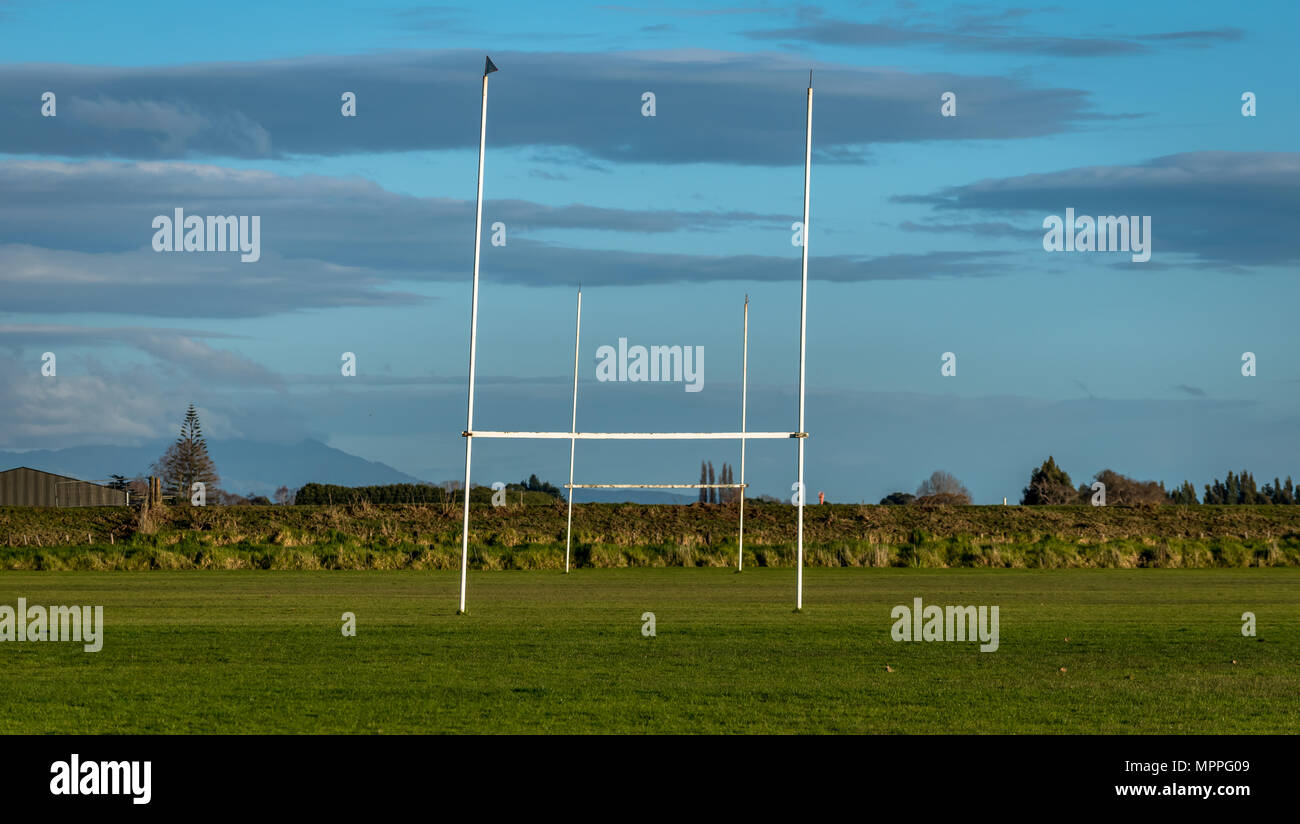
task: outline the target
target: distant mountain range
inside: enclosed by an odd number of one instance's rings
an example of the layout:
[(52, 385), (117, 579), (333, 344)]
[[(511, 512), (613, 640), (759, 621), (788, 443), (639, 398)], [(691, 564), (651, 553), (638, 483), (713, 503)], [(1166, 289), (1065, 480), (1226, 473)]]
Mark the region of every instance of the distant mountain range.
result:
[[(271, 496), (280, 485), (297, 488), (310, 482), (357, 486), (423, 482), (383, 463), (366, 460), (310, 439), (293, 444), (269, 443), (234, 439), (208, 441), (208, 450), (218, 469), (221, 489), (239, 494)], [(161, 440), (134, 447), (89, 445), (62, 449), (21, 452), (0, 451), (0, 470), (23, 466), (86, 480), (104, 480), (114, 473), (126, 476), (148, 475), (150, 465), (162, 455), (171, 442)]]

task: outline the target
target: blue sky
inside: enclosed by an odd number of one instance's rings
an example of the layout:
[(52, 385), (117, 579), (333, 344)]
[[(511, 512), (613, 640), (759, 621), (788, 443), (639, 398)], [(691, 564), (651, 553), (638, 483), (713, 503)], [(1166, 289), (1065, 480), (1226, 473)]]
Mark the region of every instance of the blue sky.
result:
[[(310, 436), (436, 482), (460, 474), (481, 55), (493, 54), (484, 220), (506, 222), (508, 245), (483, 249), (477, 425), (490, 428), (567, 428), (575, 285), (585, 283), (580, 429), (736, 429), (741, 301), (751, 295), (751, 428), (792, 429), (795, 419), (799, 260), (788, 227), (801, 213), (804, 87), (813, 68), (816, 88), (808, 346), (808, 485), (835, 500), (875, 500), (943, 468), (963, 479), (981, 504), (1016, 498), (1032, 467), (1052, 453), (1079, 483), (1103, 468), (1177, 485), (1247, 467), (1261, 478), (1300, 473), (1300, 370), (1295, 363), (1300, 156), (1293, 148), (1300, 115), (1292, 37), (1300, 15), (1291, 4), (1094, 3), (1079, 7), (909, 3), (703, 6), (505, 3), (469, 6), (226, 3), (217, 19), (161, 3), (0, 3), (0, 182), (7, 193), (0, 216), (0, 408), (0, 449), (134, 442), (169, 434), (194, 400), (211, 436), (274, 440)], [(579, 475), (590, 481), (690, 482), (701, 459), (736, 462), (734, 443), (579, 444)], [(150, 248), (152, 217), (182, 206), (190, 214), (261, 214), (263, 259), (250, 265), (224, 254), (158, 254)], [(594, 349), (624, 336), (632, 343), (705, 347), (705, 391), (687, 394), (679, 384), (596, 383)], [(1085, 215), (1151, 215), (1153, 258), (1044, 252), (1042, 219), (1070, 207)], [(477, 481), (565, 475), (567, 444), (491, 443), (476, 449)], [(753, 491), (788, 495), (794, 448), (772, 443), (751, 446)], [(357, 352), (359, 376), (339, 375), (340, 352)], [(358, 117), (341, 118), (339, 95), (357, 92)], [(58, 354), (58, 378), (39, 376), (42, 352)], [(58, 117), (40, 117), (40, 94), (58, 94)], [(941, 92), (957, 94), (957, 117), (940, 117)], [(940, 376), (940, 354), (957, 353), (957, 376)], [(656, 93), (656, 117), (640, 116), (642, 91)], [(1241, 116), (1242, 92), (1256, 93), (1258, 116)], [(1256, 377), (1239, 372), (1244, 351), (1258, 356)]]

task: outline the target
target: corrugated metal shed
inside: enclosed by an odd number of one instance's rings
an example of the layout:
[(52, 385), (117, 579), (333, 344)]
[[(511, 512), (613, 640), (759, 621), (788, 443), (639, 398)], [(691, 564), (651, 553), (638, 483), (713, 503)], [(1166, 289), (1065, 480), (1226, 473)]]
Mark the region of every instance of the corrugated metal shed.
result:
[(127, 491), (110, 488), (106, 486), (25, 467), (0, 472), (0, 506), (45, 506), (49, 507), (94, 506), (121, 506), (127, 504)]

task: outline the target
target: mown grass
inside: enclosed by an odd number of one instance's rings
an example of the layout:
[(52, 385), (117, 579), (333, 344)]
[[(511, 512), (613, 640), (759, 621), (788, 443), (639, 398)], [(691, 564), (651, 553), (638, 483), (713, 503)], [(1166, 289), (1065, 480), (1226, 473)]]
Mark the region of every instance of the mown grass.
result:
[[(132, 575), (52, 572), (0, 574), (0, 603), (103, 604), (106, 624), (102, 652), (85, 654), (77, 644), (0, 643), (0, 733), (471, 732), (1300, 733), (1300, 571), (1289, 569), (1193, 570), (937, 570), (893, 569), (809, 569), (803, 613), (793, 613), (794, 577), (791, 570), (651, 569), (476, 573), (469, 577), (469, 615), (455, 615), (458, 575), (446, 572), (146, 572)], [(927, 604), (999, 605), (1000, 649), (988, 654), (969, 643), (896, 643), (890, 638), (890, 609), (920, 596)], [(342, 637), (340, 618), (345, 610), (357, 614), (357, 637)], [(1258, 616), (1258, 637), (1240, 634), (1245, 610)], [(641, 636), (642, 615), (655, 612), (658, 637)]]
[[(808, 507), (805, 526), (805, 563), (814, 566), (885, 567), (1098, 568), (1300, 566), (1300, 506), (1086, 507), (944, 507), (830, 505)], [(126, 508), (60, 509), (0, 508), (0, 570), (272, 569), (458, 569), (460, 564), (461, 516), (456, 507), (357, 504), (344, 506), (163, 508), (142, 516)], [(573, 561), (580, 567), (734, 566), (737, 553), (735, 507), (585, 504), (575, 507)], [(477, 569), (554, 569), (564, 567), (565, 507), (484, 508), (471, 510), (471, 565)], [(795, 562), (793, 506), (751, 504), (746, 511), (746, 565), (789, 566)]]

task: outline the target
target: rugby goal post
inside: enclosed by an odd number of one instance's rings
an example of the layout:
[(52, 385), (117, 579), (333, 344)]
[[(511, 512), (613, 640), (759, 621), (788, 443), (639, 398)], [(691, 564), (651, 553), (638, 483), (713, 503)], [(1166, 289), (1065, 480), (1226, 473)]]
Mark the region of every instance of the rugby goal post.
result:
[[(459, 607), (459, 614), (467, 613), (467, 583), (472, 452), (474, 438), (501, 439), (569, 439), (571, 448), (569, 481), (566, 485), (568, 501), (565, 572), (570, 570), (573, 490), (580, 488), (739, 488), (740, 495), (738, 570), (743, 568), (743, 508), (745, 484), (745, 443), (751, 439), (795, 439), (797, 447), (796, 611), (803, 609), (803, 520), (806, 497), (804, 478), (804, 447), (808, 434), (805, 429), (806, 320), (813, 90), (811, 71), (807, 93), (803, 219), (801, 225), (801, 285), (799, 330), (798, 425), (794, 432), (746, 432), (748, 321), (748, 296), (745, 301), (743, 330), (741, 432), (579, 432), (576, 427), (581, 325), (581, 290), (578, 291), (574, 359), (574, 375), (571, 429), (565, 432), (477, 430), (473, 427), (479, 282), (481, 250), (484, 160), (489, 74), (497, 69), (488, 58), (483, 75), (477, 185), (468, 377), (467, 425), (461, 433), (466, 445)], [(577, 440), (739, 440), (741, 445), (741, 478), (737, 484), (659, 484), (625, 483), (584, 484), (574, 483), (574, 463)]]

